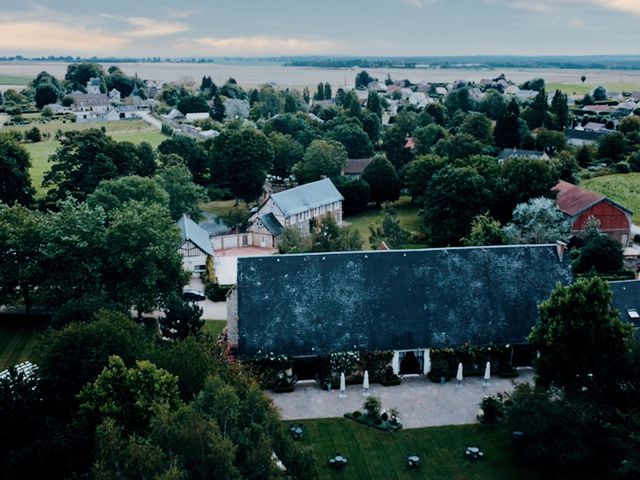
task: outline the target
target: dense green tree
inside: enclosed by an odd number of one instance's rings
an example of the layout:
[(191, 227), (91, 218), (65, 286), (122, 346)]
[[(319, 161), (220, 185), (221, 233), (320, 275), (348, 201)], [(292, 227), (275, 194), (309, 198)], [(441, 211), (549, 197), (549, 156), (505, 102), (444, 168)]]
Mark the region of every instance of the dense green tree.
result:
[(214, 139), (212, 153), (214, 164), (220, 173), (223, 186), (228, 187), (237, 199), (241, 198), (248, 201), (256, 199), (262, 192), (267, 172), (271, 169), (274, 156), (273, 148), (265, 134), (254, 128), (242, 128), (238, 126), (231, 126), (223, 131), (219, 136)]
[(551, 103), (551, 112), (554, 116), (556, 129), (562, 130), (569, 125), (569, 114), (568, 99), (567, 94), (563, 94), (560, 90), (556, 90)]
[(355, 124), (343, 124), (337, 125), (328, 132), (328, 137), (343, 144), (347, 151), (348, 158), (358, 159), (371, 157), (373, 153), (373, 146), (368, 136), (361, 127)]
[(304, 155), (301, 163), (296, 164), (293, 168), (293, 173), (300, 184), (307, 183), (321, 179), (323, 175), (333, 179), (337, 178), (341, 173), (346, 163), (347, 157), (347, 152), (345, 148), (341, 143), (331, 140), (314, 140), (310, 145)]
[(324, 95), (325, 92), (324, 85), (321, 81), (320, 83), (318, 83), (316, 92), (314, 95), (314, 100), (316, 100), (320, 101), (325, 100)]
[(586, 168), (592, 164), (596, 155), (596, 151), (593, 146), (589, 145), (584, 145), (576, 149), (576, 159), (581, 167)]
[(598, 150), (597, 154), (600, 159), (608, 163), (615, 163), (623, 159), (626, 151), (626, 140), (624, 135), (619, 132), (616, 132), (602, 136), (598, 140)]
[(67, 91), (72, 91), (79, 90), (86, 93), (86, 83), (92, 78), (99, 78), (101, 81), (101, 92), (106, 93), (105, 71), (101, 65), (94, 63), (73, 63), (68, 66), (65, 76), (65, 82)]
[(210, 116), (215, 120), (219, 122), (224, 122), (225, 118), (225, 108), (221, 98), (219, 95), (216, 95), (213, 100), (213, 104), (212, 108), (210, 112)]
[(353, 215), (361, 212), (365, 210), (371, 198), (371, 191), (368, 183), (360, 178), (352, 179), (341, 176), (334, 180), (334, 184), (344, 198), (343, 205), (343, 210), (345, 215)]
[(370, 83), (375, 80), (374, 78), (369, 75), (367, 71), (363, 70), (356, 75), (355, 82), (355, 86), (356, 88), (360, 87), (364, 87), (366, 88), (369, 84)]
[(209, 112), (209, 107), (204, 97), (200, 95), (195, 95), (193, 96), (188, 96), (181, 98), (177, 104), (177, 109), (183, 114), (205, 112)]
[(457, 159), (461, 159), (480, 154), (484, 151), (485, 145), (481, 142), (477, 140), (472, 136), (466, 133), (459, 133), (453, 136), (441, 139), (437, 143), (435, 147), (435, 153), (443, 157), (447, 157), (452, 160)]
[(31, 160), (28, 151), (12, 138), (7, 135), (0, 135), (0, 203), (4, 203), (10, 205), (17, 203), (25, 205), (30, 205), (33, 201), (33, 196), (35, 191), (32, 185), (29, 170), (31, 167)]
[(293, 166), (302, 160), (304, 153), (304, 149), (302, 145), (290, 135), (282, 134), (278, 132), (274, 132), (268, 137), (274, 151), (274, 158), (272, 167), (270, 173), (276, 177), (283, 179), (289, 177)]
[(529, 80), (523, 83), (520, 87), (521, 88), (527, 90), (532, 90), (540, 92), (541, 91), (545, 88), (545, 80), (541, 78), (534, 78), (536, 79)]
[(587, 232), (584, 244), (578, 251), (578, 255), (573, 264), (574, 273), (579, 274), (587, 274), (591, 272), (601, 274), (615, 274), (623, 270), (624, 258), (622, 246), (620, 242), (605, 234), (603, 234), (595, 227), (590, 227)]
[(458, 244), (461, 238), (467, 236), (473, 219), (478, 213), (486, 210), (488, 201), (485, 181), (473, 167), (455, 167), (447, 165), (433, 175), (424, 195), (424, 206), (421, 212), (426, 227), (429, 233), (429, 239), (432, 244), (438, 246), (454, 245)]
[(470, 231), (468, 237), (462, 238), (461, 241), (462, 245), (467, 246), (480, 246), (503, 245), (506, 243), (500, 222), (492, 218), (488, 213), (479, 214), (474, 217), (472, 221)]
[(170, 213), (173, 220), (178, 220), (183, 214), (187, 214), (196, 219), (199, 217), (200, 211), (199, 204), (207, 199), (205, 188), (194, 183), (192, 175), (188, 168), (181, 162), (171, 162), (164, 165), (159, 168), (155, 179), (160, 188), (166, 192), (169, 198), (168, 207)]
[(422, 155), (430, 153), (439, 140), (447, 137), (448, 133), (444, 127), (436, 124), (431, 124), (425, 127), (419, 127), (414, 130), (413, 137), (416, 145), (414, 151), (416, 155)]
[(362, 240), (356, 230), (347, 228), (342, 228), (338, 226), (333, 215), (327, 213), (319, 220), (313, 228), (311, 239), (311, 251), (316, 252), (353, 251), (361, 250), (362, 245)]
[(467, 115), (460, 127), (459, 132), (471, 135), (472, 137), (486, 145), (492, 144), (493, 140), (491, 122), (487, 116), (481, 113), (473, 112)]
[(309, 122), (308, 118), (300, 114), (295, 115), (289, 114), (281, 114), (271, 119), (264, 125), (263, 132), (269, 136), (272, 132), (278, 132), (287, 135), (289, 135), (302, 144), (305, 148), (309, 146), (312, 141), (318, 137), (316, 127)]
[(406, 245), (411, 235), (406, 230), (401, 227), (397, 210), (387, 203), (383, 207), (382, 223), (369, 226), (370, 233), (369, 242), (374, 249), (383, 242), (390, 248), (395, 249), (401, 249)]
[[(177, 135), (165, 140), (158, 146), (158, 150), (161, 154), (166, 155), (175, 154), (182, 158), (193, 176), (193, 180), (199, 185), (207, 185), (212, 179), (212, 170), (211, 161), (203, 145), (192, 138), (182, 135)], [(161, 157), (158, 160), (161, 165), (166, 160)]]
[(511, 221), (503, 229), (503, 234), (509, 244), (543, 244), (554, 243), (559, 240), (566, 240), (569, 234), (569, 226), (564, 217), (563, 213), (557, 208), (554, 200), (547, 198), (541, 197), (531, 199), (526, 203), (518, 204), (514, 210)]
[(382, 123), (378, 115), (370, 112), (363, 112), (360, 118), (362, 125), (363, 130), (365, 131), (373, 145), (377, 145), (379, 141), (382, 128)]
[(515, 148), (519, 147), (522, 139), (521, 128), (519, 122), (520, 109), (517, 100), (513, 99), (509, 104), (505, 113), (498, 118), (496, 124), (494, 131), (495, 143), (500, 148)]
[(310, 101), (310, 95), (309, 88), (305, 86), (303, 90), (303, 99), (305, 103), (305, 105), (308, 105)]
[(632, 115), (626, 117), (621, 120), (618, 126), (618, 130), (626, 136), (629, 137), (634, 134), (640, 133), (640, 115)]
[(169, 194), (159, 186), (157, 182), (150, 178), (135, 176), (129, 176), (111, 180), (106, 180), (101, 182), (93, 193), (87, 197), (87, 203), (92, 207), (102, 207), (108, 214), (123, 207), (127, 203), (131, 201), (136, 201), (146, 204), (158, 204), (168, 208), (169, 206)]
[(506, 113), (507, 105), (503, 95), (493, 88), (487, 91), (485, 96), (478, 106), (479, 110), (492, 120), (497, 120)]
[(446, 96), (445, 103), (449, 116), (453, 116), (458, 111), (468, 112), (471, 111), (476, 110), (474, 101), (470, 96), (469, 89), (466, 85), (462, 87), (453, 90)]
[(411, 196), (414, 201), (422, 199), (429, 183), (434, 174), (439, 170), (444, 167), (446, 163), (445, 159), (436, 155), (424, 155), (418, 157), (408, 164), (404, 172), (404, 180)]
[(622, 322), (618, 312), (611, 307), (612, 294), (609, 285), (598, 276), (587, 278), (578, 278), (572, 285), (556, 287), (548, 299), (539, 306), (539, 321), (533, 328), (529, 337), (529, 341), (535, 349), (539, 351), (539, 356), (535, 363), (536, 383), (543, 386), (555, 385), (569, 392), (579, 394), (586, 387), (592, 394), (605, 391), (615, 377), (610, 373), (618, 369), (627, 349), (627, 342), (633, 334), (633, 325)]
[(332, 91), (331, 86), (329, 82), (326, 82), (324, 86), (324, 99), (327, 100), (331, 100), (332, 98)]
[(535, 129), (545, 125), (547, 116), (548, 106), (545, 89), (541, 89), (531, 103), (530, 110), (531, 112), (529, 116), (525, 116), (524, 111), (522, 115), (531, 130)]
[(398, 200), (400, 193), (400, 182), (396, 171), (393, 165), (383, 154), (377, 154), (364, 170), (362, 174), (362, 180), (366, 181), (371, 190), (371, 199), (379, 206), (384, 202)]
[(35, 95), (34, 99), (36, 104), (36, 107), (40, 109), (47, 105), (56, 103), (58, 99), (61, 94), (61, 89), (52, 83), (40, 83), (35, 89)]
[(177, 297), (171, 299), (167, 304), (164, 314), (159, 320), (161, 330), (164, 337), (172, 339), (184, 339), (190, 335), (197, 335), (201, 330), (204, 325), (202, 318), (203, 310), (197, 304), (186, 302)]
[(284, 112), (287, 113), (294, 113), (298, 111), (299, 107), (297, 99), (292, 95), (292, 94), (288, 93), (285, 95)]
[(294, 226), (292, 227), (285, 227), (280, 237), (277, 245), (280, 254), (292, 253), (303, 253), (310, 252), (312, 247), (311, 238), (306, 232), (302, 232), (300, 228)]
[(593, 99), (597, 102), (602, 101), (606, 101), (607, 99), (607, 92), (605, 88), (601, 86), (598, 86), (593, 92)]
[(539, 128), (535, 133), (536, 146), (551, 156), (559, 152), (565, 148), (566, 140), (563, 132), (556, 131), (543, 128)]
[(445, 107), (441, 104), (432, 103), (434, 104), (428, 104), (425, 108), (425, 112), (429, 114), (435, 121), (439, 125), (444, 126), (447, 121), (447, 111)]
[(380, 118), (382, 118), (382, 107), (380, 97), (377, 92), (374, 91), (369, 93), (369, 96), (367, 102), (367, 109), (372, 113), (376, 114)]

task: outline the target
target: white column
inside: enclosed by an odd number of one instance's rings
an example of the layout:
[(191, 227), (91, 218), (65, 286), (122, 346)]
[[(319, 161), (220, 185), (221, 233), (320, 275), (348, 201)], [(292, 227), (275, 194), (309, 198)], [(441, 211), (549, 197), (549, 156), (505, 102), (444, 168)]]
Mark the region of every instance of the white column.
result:
[(394, 355), (392, 360), (392, 364), (393, 372), (397, 375), (399, 375), (400, 365), (399, 357), (399, 353), (398, 351), (394, 351)]
[(428, 374), (431, 368), (430, 351), (430, 349), (425, 349), (424, 352), (424, 368), (423, 372), (425, 375)]

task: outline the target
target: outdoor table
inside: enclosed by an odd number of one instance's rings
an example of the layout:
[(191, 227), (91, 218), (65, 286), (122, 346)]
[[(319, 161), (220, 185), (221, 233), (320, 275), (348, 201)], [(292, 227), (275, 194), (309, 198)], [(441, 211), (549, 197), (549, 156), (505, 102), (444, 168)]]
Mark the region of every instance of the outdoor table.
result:
[(410, 455), (407, 457), (407, 461), (410, 468), (414, 468), (419, 466), (421, 461), (421, 458), (417, 455)]
[(329, 459), (329, 463), (337, 468), (341, 468), (348, 463), (348, 459), (340, 455), (336, 455), (335, 457)]
[(484, 457), (484, 453), (476, 446), (467, 446), (465, 451), (465, 455), (469, 458), (473, 460)]
[(300, 426), (293, 426), (291, 427), (290, 428), (290, 432), (291, 431), (294, 438), (298, 439), (302, 438), (302, 437), (304, 433), (304, 429)]

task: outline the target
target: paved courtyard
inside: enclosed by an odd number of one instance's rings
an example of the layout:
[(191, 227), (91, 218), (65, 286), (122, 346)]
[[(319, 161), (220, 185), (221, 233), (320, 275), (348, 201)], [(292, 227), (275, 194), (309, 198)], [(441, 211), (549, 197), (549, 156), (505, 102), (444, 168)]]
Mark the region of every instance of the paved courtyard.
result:
[(245, 247), (235, 248), (220, 250), (214, 250), (214, 263), (216, 274), (221, 285), (231, 285), (236, 284), (237, 276), (237, 259), (240, 257), (271, 255), (278, 250), (271, 248), (265, 248), (254, 246), (247, 246)]
[[(369, 393), (381, 399), (383, 409), (394, 407), (398, 409), (405, 428), (417, 428), (434, 426), (468, 424), (477, 422), (477, 415), (482, 398), (487, 395), (513, 390), (513, 379), (492, 378), (488, 387), (483, 386), (483, 379), (479, 377), (465, 378), (459, 387), (454, 379), (443, 385), (433, 383), (425, 377), (405, 377), (400, 386), (386, 387), (379, 384), (372, 384)], [(361, 409), (365, 398), (361, 385), (347, 385), (346, 398), (340, 398), (337, 389), (330, 392), (322, 390), (316, 382), (300, 382), (293, 393), (269, 393), (285, 420), (342, 417), (344, 413)], [(533, 380), (533, 369), (518, 369), (519, 377), (514, 381), (525, 382)]]

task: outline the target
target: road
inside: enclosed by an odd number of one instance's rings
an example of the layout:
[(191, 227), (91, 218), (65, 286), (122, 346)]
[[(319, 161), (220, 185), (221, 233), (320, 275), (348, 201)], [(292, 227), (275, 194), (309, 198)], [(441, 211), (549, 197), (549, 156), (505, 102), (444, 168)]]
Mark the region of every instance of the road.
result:
[(161, 131), (162, 126), (162, 122), (155, 117), (149, 112), (140, 112), (139, 114), (142, 120)]

